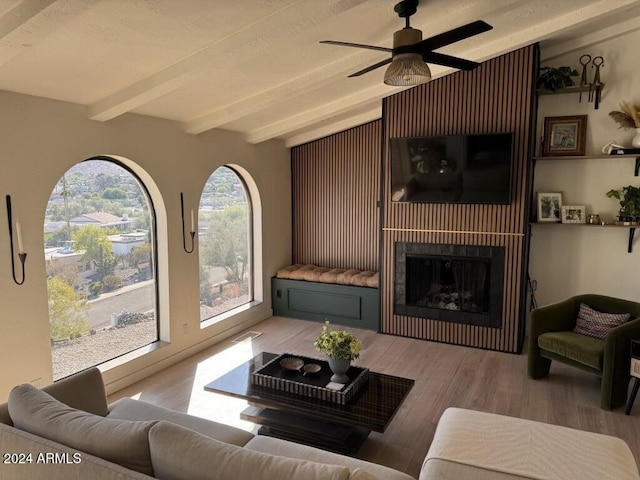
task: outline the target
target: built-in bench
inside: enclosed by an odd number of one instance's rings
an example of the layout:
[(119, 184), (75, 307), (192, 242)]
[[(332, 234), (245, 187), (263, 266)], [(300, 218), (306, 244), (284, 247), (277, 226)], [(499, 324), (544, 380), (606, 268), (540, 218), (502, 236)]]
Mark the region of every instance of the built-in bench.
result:
[(322, 322), (329, 321), (336, 324), (374, 330), (379, 330), (380, 301), (377, 272), (348, 269), (333, 269), (310, 265), (295, 264), (279, 270), (272, 280), (272, 303), (274, 315)]

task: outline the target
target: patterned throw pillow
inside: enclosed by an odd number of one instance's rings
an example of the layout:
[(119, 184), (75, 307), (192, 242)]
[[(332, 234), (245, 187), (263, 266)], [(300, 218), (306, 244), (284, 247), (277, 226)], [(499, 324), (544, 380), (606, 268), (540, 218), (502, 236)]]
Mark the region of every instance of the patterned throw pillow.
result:
[(626, 322), (630, 319), (630, 314), (610, 314), (597, 311), (585, 304), (581, 303), (575, 327), (573, 331), (577, 333), (601, 339), (605, 339), (609, 330)]

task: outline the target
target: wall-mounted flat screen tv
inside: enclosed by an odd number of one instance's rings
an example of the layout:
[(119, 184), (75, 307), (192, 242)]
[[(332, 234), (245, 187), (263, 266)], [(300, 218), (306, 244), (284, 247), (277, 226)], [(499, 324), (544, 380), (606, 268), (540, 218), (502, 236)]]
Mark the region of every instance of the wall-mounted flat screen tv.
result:
[(513, 147), (513, 133), (497, 133), (495, 134), (482, 134), (397, 138), (390, 138), (391, 184), (391, 199), (395, 202), (456, 203), (481, 204), (511, 204), (511, 196)]

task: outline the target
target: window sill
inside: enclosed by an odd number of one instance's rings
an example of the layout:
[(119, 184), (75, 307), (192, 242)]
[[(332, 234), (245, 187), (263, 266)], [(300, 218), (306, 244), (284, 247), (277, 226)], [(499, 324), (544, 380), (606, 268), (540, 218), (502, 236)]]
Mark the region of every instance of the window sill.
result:
[(262, 304), (263, 302), (254, 300), (248, 303), (232, 309), (228, 311), (215, 316), (200, 322), (200, 326), (201, 330), (204, 329), (228, 319), (243, 312), (245, 312)]
[(129, 352), (118, 357), (107, 361), (96, 366), (104, 373), (104, 372), (128, 363), (134, 360), (142, 357), (161, 348), (169, 345), (171, 343), (164, 341), (158, 341), (144, 346)]

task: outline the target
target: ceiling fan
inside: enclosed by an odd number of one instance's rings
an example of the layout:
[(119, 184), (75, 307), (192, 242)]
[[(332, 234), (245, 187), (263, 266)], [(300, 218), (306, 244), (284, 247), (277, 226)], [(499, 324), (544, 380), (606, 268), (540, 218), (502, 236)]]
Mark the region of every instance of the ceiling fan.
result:
[(431, 73), (427, 63), (431, 63), (464, 70), (471, 70), (477, 67), (479, 63), (452, 56), (434, 52), (434, 50), (481, 33), (491, 30), (492, 26), (481, 20), (475, 21), (429, 38), (422, 40), (422, 30), (410, 28), (410, 16), (416, 13), (419, 0), (404, 0), (395, 5), (394, 10), (400, 18), (405, 18), (406, 27), (394, 33), (393, 49), (384, 47), (328, 40), (321, 41), (320, 43), (390, 52), (392, 57), (352, 74), (348, 77), (356, 77), (362, 75), (385, 65), (390, 64), (385, 74), (384, 83), (389, 85), (400, 86), (416, 85), (428, 82), (431, 78)]

